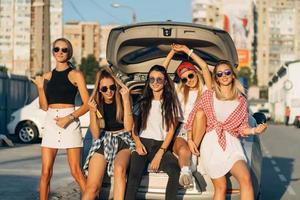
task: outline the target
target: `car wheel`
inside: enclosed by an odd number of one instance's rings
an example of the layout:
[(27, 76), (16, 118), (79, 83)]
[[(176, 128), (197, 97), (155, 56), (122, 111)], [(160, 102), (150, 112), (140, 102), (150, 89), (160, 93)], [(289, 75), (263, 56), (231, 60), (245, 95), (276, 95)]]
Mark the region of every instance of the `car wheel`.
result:
[(37, 141), (38, 137), (38, 132), (37, 127), (33, 124), (29, 122), (24, 122), (17, 126), (17, 128), (16, 133), (21, 141), (21, 142), (26, 143), (33, 143)]

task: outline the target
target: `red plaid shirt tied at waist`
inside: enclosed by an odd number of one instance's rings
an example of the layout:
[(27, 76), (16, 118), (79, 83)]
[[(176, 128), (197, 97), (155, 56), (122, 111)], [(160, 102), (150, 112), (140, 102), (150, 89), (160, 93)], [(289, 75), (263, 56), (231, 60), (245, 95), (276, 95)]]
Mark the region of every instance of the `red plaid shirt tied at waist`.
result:
[(195, 103), (194, 107), (189, 116), (185, 128), (188, 130), (192, 130), (193, 122), (196, 113), (199, 109), (203, 110), (207, 118), (206, 132), (211, 132), (209, 131), (215, 130), (218, 136), (218, 143), (225, 152), (226, 146), (226, 141), (225, 130), (234, 137), (247, 136), (242, 134), (242, 130), (249, 127), (248, 120), (247, 103), (245, 97), (241, 95), (238, 96), (239, 104), (235, 109), (224, 122), (219, 122), (216, 117), (214, 108), (213, 103), (213, 99), (214, 91), (210, 90), (206, 90), (202, 95)]

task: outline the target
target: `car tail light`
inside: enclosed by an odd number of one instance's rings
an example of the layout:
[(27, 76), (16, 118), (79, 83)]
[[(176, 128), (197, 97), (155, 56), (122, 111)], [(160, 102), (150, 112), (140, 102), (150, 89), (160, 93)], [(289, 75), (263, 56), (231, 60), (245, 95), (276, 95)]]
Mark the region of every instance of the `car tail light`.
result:
[(300, 122), (300, 116), (297, 116), (297, 120), (299, 120)]
[(226, 193), (229, 194), (239, 194), (240, 193), (240, 189), (227, 189)]

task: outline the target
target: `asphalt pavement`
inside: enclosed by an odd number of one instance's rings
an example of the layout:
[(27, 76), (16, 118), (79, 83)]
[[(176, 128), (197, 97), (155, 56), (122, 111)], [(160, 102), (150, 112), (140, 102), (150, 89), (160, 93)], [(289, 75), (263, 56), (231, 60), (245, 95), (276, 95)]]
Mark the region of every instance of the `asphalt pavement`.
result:
[[(300, 200), (300, 155), (299, 151), (300, 139), (300, 129), (292, 126), (276, 125), (271, 124), (266, 132), (261, 136), (261, 141), (263, 153), (262, 176), (262, 200)], [(27, 200), (38, 199), (38, 189), (41, 166), (40, 148), (40, 144), (32, 144), (28, 145), (20, 144), (16, 144), (15, 147), (0, 147), (0, 200)], [(70, 174), (65, 151), (61, 150), (58, 154), (54, 166), (54, 172), (51, 184), (50, 200), (73, 200), (80, 199), (80, 191)]]
[(300, 200), (300, 155), (299, 151), (300, 141), (300, 129), (293, 126), (275, 125), (270, 125), (266, 133), (261, 136), (261, 140), (263, 153), (264, 157), (263, 159), (262, 176), (262, 200)]

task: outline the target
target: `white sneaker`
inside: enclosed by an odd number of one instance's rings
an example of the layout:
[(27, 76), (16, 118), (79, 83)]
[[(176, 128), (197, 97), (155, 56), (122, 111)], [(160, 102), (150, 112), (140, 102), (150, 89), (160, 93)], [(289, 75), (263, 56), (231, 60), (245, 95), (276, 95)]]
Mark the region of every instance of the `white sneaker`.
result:
[(181, 171), (179, 179), (179, 184), (185, 188), (186, 189), (192, 188), (194, 185), (193, 180), (193, 176), (191, 172), (183, 172)]

